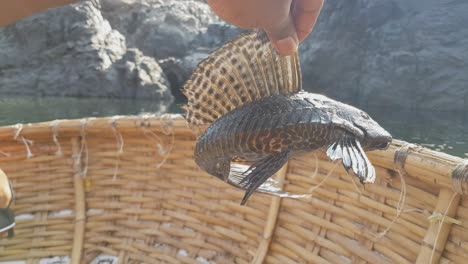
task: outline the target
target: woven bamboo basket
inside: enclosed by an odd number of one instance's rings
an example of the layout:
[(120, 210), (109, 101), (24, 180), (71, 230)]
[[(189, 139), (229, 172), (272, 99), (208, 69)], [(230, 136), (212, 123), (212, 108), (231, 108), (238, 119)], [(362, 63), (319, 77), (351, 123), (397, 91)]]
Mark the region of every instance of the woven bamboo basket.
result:
[[(26, 263), (100, 263), (96, 260), (107, 258), (107, 263), (232, 263), (466, 263), (468, 258), (468, 200), (466, 196), (467, 160), (428, 150), (416, 145), (395, 141), (388, 150), (371, 152), (369, 156), (377, 171), (377, 183), (362, 186), (339, 165), (331, 162), (321, 153), (311, 153), (290, 161), (275, 176), (286, 191), (311, 195), (299, 199), (278, 197), (256, 192), (245, 207), (239, 205), (243, 192), (201, 171), (192, 158), (196, 135), (179, 115), (122, 117), (56, 121), (44, 123), (0, 127), (0, 166), (10, 178), (16, 193), (14, 206), (17, 222), (14, 238), (0, 239), (0, 261), (22, 260)], [(54, 257), (70, 262), (50, 262)]]

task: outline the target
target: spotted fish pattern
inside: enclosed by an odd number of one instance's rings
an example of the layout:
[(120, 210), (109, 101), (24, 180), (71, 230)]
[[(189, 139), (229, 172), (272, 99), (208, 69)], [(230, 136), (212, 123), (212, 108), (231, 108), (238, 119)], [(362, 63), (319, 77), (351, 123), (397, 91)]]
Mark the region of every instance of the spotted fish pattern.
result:
[[(331, 99), (322, 95), (301, 91), (301, 74), (298, 55), (282, 57), (278, 55), (269, 42), (264, 32), (255, 31), (243, 35), (221, 47), (200, 64), (184, 87), (184, 92), (188, 99), (186, 110), (186, 118), (191, 126), (205, 125), (209, 126), (198, 139), (194, 154), (195, 162), (205, 171), (239, 188), (245, 189), (246, 193), (241, 204), (245, 204), (250, 196), (258, 189), (291, 158), (302, 153), (324, 149), (331, 160), (341, 160), (346, 170), (350, 170), (364, 183), (375, 182), (375, 171), (364, 151), (376, 149), (386, 148), (391, 140), (391, 136), (364, 112), (351, 106)], [(245, 171), (233, 170), (234, 163), (245, 163), (250, 165)]]

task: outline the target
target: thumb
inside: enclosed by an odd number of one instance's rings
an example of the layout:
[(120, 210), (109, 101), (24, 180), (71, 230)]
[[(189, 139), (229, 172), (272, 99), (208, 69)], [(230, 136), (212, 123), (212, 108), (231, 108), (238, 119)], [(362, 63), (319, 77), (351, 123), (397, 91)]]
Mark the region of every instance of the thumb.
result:
[(293, 19), (290, 14), (284, 22), (277, 25), (272, 28), (265, 29), (269, 39), (280, 55), (284, 56), (293, 54), (297, 51), (299, 42), (294, 23)]

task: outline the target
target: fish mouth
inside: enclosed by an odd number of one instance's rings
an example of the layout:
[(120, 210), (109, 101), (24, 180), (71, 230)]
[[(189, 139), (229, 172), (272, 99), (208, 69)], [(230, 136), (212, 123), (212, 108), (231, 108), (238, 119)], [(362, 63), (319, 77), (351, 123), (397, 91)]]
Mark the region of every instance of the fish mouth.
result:
[(382, 150), (387, 150), (389, 147), (391, 143), (391, 140), (387, 142), (383, 142), (379, 144), (373, 146), (377, 149)]
[(382, 133), (376, 132), (378, 133), (370, 133), (363, 127), (358, 124), (354, 123), (355, 126), (363, 133), (363, 137), (359, 139), (360, 142), (366, 151), (375, 150), (384, 150), (388, 149), (392, 141), (392, 138), (390, 134), (384, 130), (382, 128), (383, 132)]

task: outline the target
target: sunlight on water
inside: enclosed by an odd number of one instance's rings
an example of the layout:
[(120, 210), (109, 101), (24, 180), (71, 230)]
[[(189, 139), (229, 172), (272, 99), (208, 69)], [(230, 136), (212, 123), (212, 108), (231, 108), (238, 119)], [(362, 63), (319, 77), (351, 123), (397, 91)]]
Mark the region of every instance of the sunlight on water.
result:
[[(168, 107), (148, 100), (124, 100), (89, 98), (34, 98), (12, 97), (0, 99), (0, 125), (46, 121), (58, 119), (66, 119), (121, 115), (138, 115), (144, 113), (160, 114), (165, 113), (182, 113), (176, 103)], [(420, 144), (428, 148), (463, 157), (468, 159), (468, 114), (460, 113), (449, 113), (429, 111), (423, 111), (411, 112), (388, 109), (371, 108), (373, 109), (364, 109), (377, 121), (392, 134), (394, 138)]]
[(457, 113), (449, 112), (442, 112), (423, 110), (411, 112), (407, 111), (398, 111), (394, 109), (374, 109), (365, 109), (369, 114), (393, 135), (394, 138), (404, 140), (413, 143), (417, 143), (428, 148), (439, 151), (462, 157), (468, 157), (468, 114), (461, 112)]
[(88, 117), (96, 117), (120, 115), (136, 115), (144, 113), (150, 113), (157, 114), (172, 111), (169, 107), (147, 100), (129, 100), (115, 99), (93, 98), (62, 98), (48, 97), (44, 98), (16, 97), (0, 98), (0, 125), (47, 121), (58, 119), (70, 119)]

